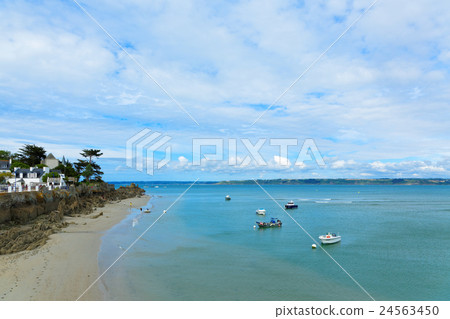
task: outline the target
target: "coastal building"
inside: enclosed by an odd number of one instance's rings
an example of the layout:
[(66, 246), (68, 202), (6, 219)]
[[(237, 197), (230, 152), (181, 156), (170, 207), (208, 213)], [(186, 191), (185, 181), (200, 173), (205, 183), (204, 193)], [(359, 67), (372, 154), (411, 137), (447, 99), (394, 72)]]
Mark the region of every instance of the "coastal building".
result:
[(55, 156), (51, 153), (49, 153), (47, 157), (44, 159), (43, 164), (44, 164), (51, 169), (53, 169), (59, 165), (60, 163), (60, 161), (54, 157)]
[[(15, 168), (13, 173), (13, 177), (8, 179), (8, 183), (10, 184), (12, 188), (19, 191), (26, 190), (36, 190), (40, 187), (45, 186), (51, 189), (66, 186), (64, 179), (65, 175), (58, 171), (52, 170), (49, 167), (39, 168), (30, 167), (32, 168), (26, 169)], [(52, 172), (50, 171), (59, 173), (59, 177), (53, 178), (48, 178), (46, 182), (43, 181), (43, 175)]]
[(10, 170), (11, 160), (0, 160), (0, 173), (3, 173), (10, 172)]

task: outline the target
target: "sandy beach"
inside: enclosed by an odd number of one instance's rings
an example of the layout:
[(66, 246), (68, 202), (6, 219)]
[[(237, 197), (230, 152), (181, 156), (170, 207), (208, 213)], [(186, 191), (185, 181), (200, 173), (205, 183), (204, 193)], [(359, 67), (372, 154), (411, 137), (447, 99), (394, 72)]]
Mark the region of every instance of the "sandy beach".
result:
[[(76, 300), (91, 284), (97, 277), (99, 273), (97, 256), (100, 248), (102, 234), (121, 221), (129, 212), (130, 202), (133, 208), (145, 206), (149, 199), (148, 195), (140, 198), (133, 198), (108, 204), (101, 208), (97, 208), (92, 214), (79, 217), (66, 217), (65, 219), (70, 225), (58, 233), (51, 235), (46, 245), (32, 251), (26, 251), (10, 255), (0, 255), (0, 300), (20, 300), (24, 301), (35, 300)], [(103, 300), (101, 289), (97, 286), (102, 283), (99, 281), (85, 294), (81, 300)], [(102, 216), (92, 218), (102, 212)]]

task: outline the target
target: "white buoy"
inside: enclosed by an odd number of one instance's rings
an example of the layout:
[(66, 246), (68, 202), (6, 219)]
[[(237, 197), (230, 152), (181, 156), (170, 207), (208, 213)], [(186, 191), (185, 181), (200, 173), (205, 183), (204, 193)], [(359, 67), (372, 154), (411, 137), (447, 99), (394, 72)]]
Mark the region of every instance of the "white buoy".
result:
[(316, 244), (312, 244), (312, 249), (316, 249)]
[(253, 225), (253, 228), (256, 228), (256, 225)]

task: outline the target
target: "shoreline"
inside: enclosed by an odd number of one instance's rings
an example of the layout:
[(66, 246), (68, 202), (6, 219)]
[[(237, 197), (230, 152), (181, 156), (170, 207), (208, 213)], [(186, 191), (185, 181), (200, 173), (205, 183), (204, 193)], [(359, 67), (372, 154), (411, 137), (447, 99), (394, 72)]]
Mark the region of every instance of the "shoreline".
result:
[[(63, 301), (75, 300), (89, 287), (99, 274), (98, 257), (104, 233), (122, 221), (129, 214), (130, 202), (133, 208), (145, 207), (151, 196), (145, 195), (141, 197), (130, 198), (106, 204), (105, 206), (96, 208), (91, 214), (78, 217), (65, 217), (64, 221), (70, 225), (59, 232), (51, 235), (47, 243), (43, 246), (33, 250), (20, 252), (9, 255), (0, 255), (0, 300), (11, 300), (29, 301), (33, 300), (48, 301), (58, 300)], [(82, 300), (104, 300), (104, 294), (99, 286), (101, 279), (83, 296)], [(103, 216), (97, 216), (102, 212)]]

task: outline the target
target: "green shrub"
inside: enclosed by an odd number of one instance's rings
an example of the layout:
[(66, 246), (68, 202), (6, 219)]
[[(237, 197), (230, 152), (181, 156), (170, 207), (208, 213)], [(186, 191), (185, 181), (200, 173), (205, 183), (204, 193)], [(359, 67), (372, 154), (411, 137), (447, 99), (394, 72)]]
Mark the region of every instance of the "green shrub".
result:
[(48, 178), (56, 178), (60, 177), (59, 173), (55, 172), (50, 172), (46, 174), (42, 177), (43, 182), (47, 183)]

